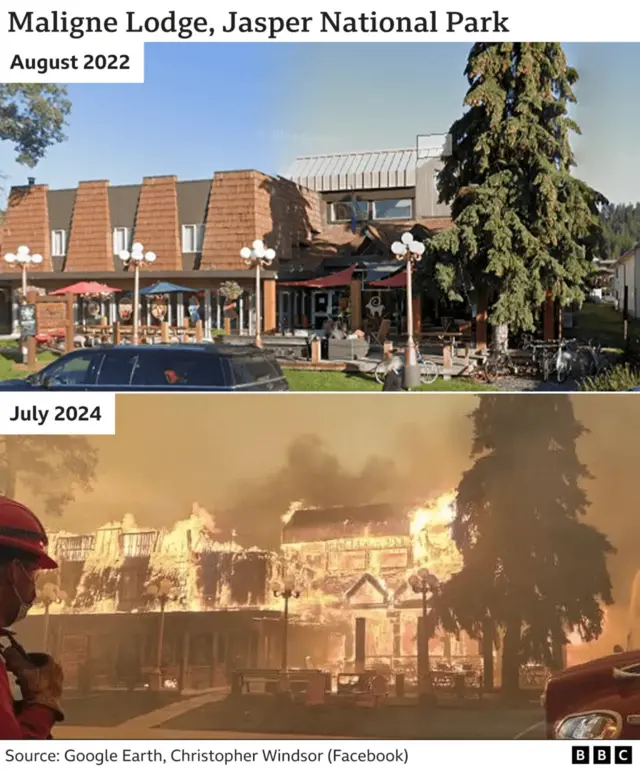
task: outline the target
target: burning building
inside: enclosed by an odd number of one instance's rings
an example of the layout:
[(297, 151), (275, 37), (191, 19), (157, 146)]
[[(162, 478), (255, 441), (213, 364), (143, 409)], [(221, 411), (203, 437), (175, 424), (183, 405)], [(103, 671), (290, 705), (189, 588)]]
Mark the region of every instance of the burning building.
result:
[[(22, 643), (35, 649), (44, 647), (60, 656), (72, 682), (82, 661), (91, 663), (91, 681), (115, 684), (140, 673), (161, 667), (184, 688), (206, 687), (227, 679), (232, 668), (278, 667), (286, 632), (292, 666), (308, 663), (345, 670), (374, 665), (406, 670), (416, 663), (418, 618), (422, 611), (422, 597), (411, 588), (411, 576), (424, 567), (441, 582), (462, 567), (460, 557), (450, 537), (454, 497), (446, 496), (425, 507), (381, 505), (308, 509), (295, 505), (284, 518), (280, 553), (239, 546), (234, 533), (221, 532), (207, 512), (195, 504), (190, 516), (168, 530), (141, 528), (130, 516), (88, 534), (57, 533), (51, 537), (51, 549), (60, 566), (56, 574), (42, 573), (35, 610), (21, 627)], [(429, 645), (433, 658), (468, 658), (477, 655), (476, 645), (464, 636), (458, 640), (436, 631)], [(275, 580), (283, 579), (295, 586), (297, 598), (291, 601), (288, 630), (283, 629), (282, 600), (271, 590)]]
[[(424, 567), (441, 582), (462, 567), (460, 556), (450, 537), (450, 526), (453, 515), (453, 496), (444, 496), (428, 506), (396, 506), (384, 504), (324, 509), (293, 508), (285, 518), (282, 539), (283, 572), (300, 591), (298, 606), (299, 617), (307, 622), (322, 623), (331, 633), (331, 661), (338, 667), (384, 665), (397, 670), (412, 666), (416, 660), (418, 618), (422, 611), (422, 597), (412, 589), (410, 577)], [(455, 639), (437, 632), (430, 642), (430, 655), (443, 658), (465, 658), (477, 655), (477, 645), (466, 638)]]
[(171, 531), (139, 528), (131, 517), (99, 528), (95, 533), (79, 535), (59, 532), (52, 536), (50, 549), (60, 566), (56, 573), (41, 573), (37, 604), (20, 628), (22, 641), (29, 647), (53, 649), (61, 658), (69, 679), (74, 680), (80, 664), (90, 662), (92, 678), (96, 683), (115, 684), (156, 667), (160, 659), (168, 677), (187, 687), (205, 687), (227, 678), (232, 667), (267, 665), (275, 660), (280, 642), (279, 612), (268, 606), (270, 586), (278, 555), (264, 550), (243, 548), (235, 542), (233, 533), (226, 537), (199, 506), (194, 506), (191, 517), (177, 523)]

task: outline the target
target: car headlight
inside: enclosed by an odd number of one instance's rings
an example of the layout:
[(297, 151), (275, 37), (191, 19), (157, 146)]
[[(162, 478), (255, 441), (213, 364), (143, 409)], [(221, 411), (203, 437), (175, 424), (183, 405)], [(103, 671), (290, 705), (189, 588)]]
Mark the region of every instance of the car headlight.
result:
[(573, 715), (563, 720), (555, 727), (555, 739), (582, 740), (609, 740), (618, 738), (621, 732), (622, 721), (620, 716), (612, 712), (593, 712)]

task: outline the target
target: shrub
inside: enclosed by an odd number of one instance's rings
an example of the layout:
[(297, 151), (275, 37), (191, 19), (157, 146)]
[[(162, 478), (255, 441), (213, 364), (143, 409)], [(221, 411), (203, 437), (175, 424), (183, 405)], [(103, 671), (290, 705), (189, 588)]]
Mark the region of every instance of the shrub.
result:
[(580, 390), (591, 392), (596, 391), (603, 392), (628, 391), (636, 387), (640, 387), (640, 369), (628, 363), (617, 365), (595, 376), (586, 378), (580, 383)]

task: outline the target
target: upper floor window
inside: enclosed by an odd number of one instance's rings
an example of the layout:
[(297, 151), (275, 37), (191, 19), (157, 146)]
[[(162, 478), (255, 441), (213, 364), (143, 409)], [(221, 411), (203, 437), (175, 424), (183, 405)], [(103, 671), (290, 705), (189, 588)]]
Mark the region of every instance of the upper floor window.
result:
[(131, 228), (121, 227), (116, 227), (113, 231), (113, 251), (116, 255), (123, 251), (129, 250), (131, 246), (132, 234)]
[(66, 230), (53, 230), (51, 233), (51, 253), (52, 257), (64, 257), (66, 254)]
[(199, 253), (202, 251), (203, 231), (204, 229), (202, 225), (192, 224), (190, 225), (182, 225), (182, 253)]
[(411, 219), (413, 212), (412, 199), (387, 199), (373, 201), (373, 220), (398, 220)]
[(354, 201), (347, 201), (333, 202), (331, 205), (331, 221), (335, 223), (346, 222), (351, 222), (355, 210), (356, 221), (366, 221), (369, 216), (369, 201), (356, 200)]
[(411, 219), (413, 215), (413, 199), (382, 199), (372, 201), (360, 200), (335, 202), (331, 203), (330, 213), (331, 221), (335, 223), (351, 222), (355, 213), (356, 221), (361, 222), (366, 221), (371, 218), (373, 220), (404, 220)]

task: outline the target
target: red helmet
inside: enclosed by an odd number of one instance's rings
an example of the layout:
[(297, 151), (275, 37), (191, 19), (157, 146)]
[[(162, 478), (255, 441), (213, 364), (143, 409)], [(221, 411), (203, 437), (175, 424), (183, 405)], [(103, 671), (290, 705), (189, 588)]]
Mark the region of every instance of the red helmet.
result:
[(48, 538), (44, 527), (35, 515), (24, 505), (9, 498), (0, 496), (0, 547), (4, 546), (36, 557), (36, 564), (39, 569), (56, 569), (58, 565), (47, 553)]

